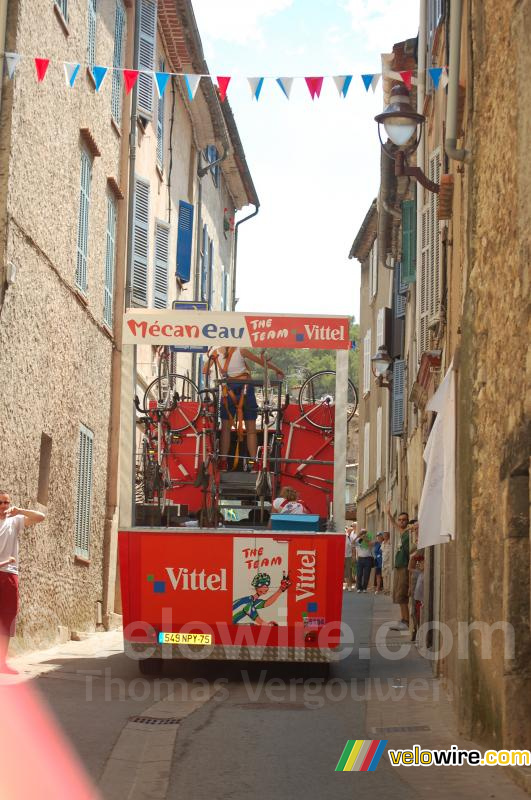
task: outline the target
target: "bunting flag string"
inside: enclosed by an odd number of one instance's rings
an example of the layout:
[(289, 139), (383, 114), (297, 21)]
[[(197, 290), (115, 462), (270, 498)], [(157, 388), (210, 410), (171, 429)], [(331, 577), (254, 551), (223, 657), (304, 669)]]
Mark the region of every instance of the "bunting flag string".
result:
[[(99, 91), (109, 70), (121, 73), (126, 94), (131, 92), (141, 73), (152, 76), (159, 99), (164, 95), (170, 77), (182, 77), (190, 103), (195, 99), (201, 78), (205, 77), (216, 82), (220, 102), (226, 101), (228, 87), (235, 76), (213, 76), (206, 74), (162, 72), (101, 65), (88, 65), (96, 91)], [(252, 98), (258, 101), (266, 80), (274, 81), (289, 101), (295, 80), (304, 80), (312, 101), (320, 98), (325, 79), (332, 79), (341, 98), (346, 98), (354, 75), (304, 76), (288, 76), (280, 77), (268, 76), (246, 77)], [(411, 70), (394, 71), (388, 70), (382, 72), (360, 74), (366, 93), (371, 88), (374, 94), (381, 77), (389, 77), (398, 81), (402, 81), (409, 90), (419, 82), (419, 74)], [(433, 89), (446, 88), (448, 81), (447, 66), (428, 68), (425, 72), (426, 81), (429, 77)], [(82, 65), (75, 62), (57, 62), (63, 66), (65, 81), (68, 88), (73, 88)], [(13, 79), (21, 60), (26, 57), (19, 53), (4, 52), (5, 67), (9, 78)], [(45, 80), (51, 59), (40, 57), (32, 57), (36, 73), (37, 82), (41, 83)]]

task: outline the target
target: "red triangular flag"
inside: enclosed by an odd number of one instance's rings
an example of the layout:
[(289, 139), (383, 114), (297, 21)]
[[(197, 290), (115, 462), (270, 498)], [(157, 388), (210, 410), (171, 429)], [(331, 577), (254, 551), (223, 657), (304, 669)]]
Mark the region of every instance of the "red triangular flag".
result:
[(220, 98), (221, 102), (225, 101), (227, 89), (231, 79), (231, 77), (217, 76), (217, 81), (219, 90)]
[(313, 101), (316, 95), (319, 98), (324, 78), (322, 77), (306, 77), (305, 79)]
[(37, 74), (37, 78), (38, 82), (42, 82), (45, 76), (49, 63), (49, 59), (45, 58), (41, 58), (35, 57), (34, 60)]
[(126, 94), (129, 94), (136, 82), (139, 74), (139, 70), (127, 69), (123, 69), (123, 77), (125, 86)]
[(408, 90), (411, 90), (412, 86), (412, 81), (413, 71), (411, 70), (406, 70), (408, 71), (403, 71), (399, 72), (400, 76), (401, 76), (404, 83)]

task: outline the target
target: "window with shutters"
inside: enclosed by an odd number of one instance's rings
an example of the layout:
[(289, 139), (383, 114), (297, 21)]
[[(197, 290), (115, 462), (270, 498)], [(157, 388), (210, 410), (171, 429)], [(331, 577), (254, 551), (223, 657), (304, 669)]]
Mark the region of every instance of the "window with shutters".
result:
[[(162, 172), (163, 171), (164, 163), (164, 95), (158, 98), (157, 115), (157, 146), (156, 150), (157, 164)], [(164, 60), (159, 61), (159, 71), (164, 73), (165, 67)]]
[(105, 324), (112, 329), (113, 321), (113, 292), (115, 265), (116, 235), (116, 219), (117, 215), (116, 202), (115, 198), (108, 194), (107, 197), (107, 219), (106, 242), (105, 269), (104, 296), (104, 307), (103, 316)]
[(193, 226), (193, 219), (194, 209), (192, 205), (181, 200), (179, 203), (178, 228), (176, 264), (176, 274), (180, 281), (184, 283), (190, 281), (191, 271), (192, 238)]
[(155, 69), (156, 36), (157, 30), (157, 5), (156, 0), (140, 0), (140, 34), (138, 67), (140, 71), (138, 82), (138, 115), (147, 119), (151, 119), (153, 115), (153, 104), (154, 96), (153, 77), (152, 73)]
[(90, 551), (90, 529), (93, 474), (93, 446), (94, 436), (92, 431), (83, 425), (80, 424), (78, 450), (77, 490), (76, 503), (75, 530), (75, 555), (88, 559)]
[(401, 258), (402, 280), (406, 285), (416, 281), (416, 204), (414, 200), (402, 201), (402, 256)]
[(96, 39), (97, 17), (97, 0), (88, 0), (87, 36), (87, 63), (91, 71), (94, 67), (96, 55)]
[(405, 388), (405, 360), (396, 360), (393, 365), (392, 403), (391, 426), (391, 435), (396, 436), (402, 436), (404, 429)]
[(150, 183), (138, 177), (135, 180), (135, 190), (133, 216), (133, 264), (132, 287), (132, 305), (147, 307), (148, 302), (148, 270), (149, 248), (149, 207)]
[[(440, 315), (441, 299), (441, 255), (440, 236), (438, 216), (438, 194), (426, 191), (427, 199), (422, 212), (421, 255), (420, 273), (417, 277), (417, 325), (418, 361), (420, 362), (422, 353), (430, 349), (430, 325), (437, 321)], [(439, 183), (441, 170), (441, 151), (438, 147), (431, 155), (429, 160), (428, 177), (433, 181)]]
[(363, 490), (365, 491), (369, 488), (370, 462), (370, 422), (366, 422), (364, 426), (364, 436), (363, 459)]
[(80, 191), (78, 222), (77, 245), (76, 274), (75, 282), (78, 288), (86, 295), (88, 286), (88, 238), (90, 199), (92, 168), (92, 161), (88, 152), (82, 147), (81, 154)]
[(68, 0), (55, 0), (55, 5), (57, 6), (61, 13), (65, 21), (68, 21)]
[(169, 256), (169, 245), (170, 227), (164, 222), (157, 220), (155, 225), (154, 282), (154, 293), (153, 295), (155, 308), (167, 308), (168, 302), (168, 278)]
[(443, 0), (427, 0), (427, 17), (426, 21), (427, 25), (428, 53), (429, 53), (428, 66), (429, 68), (432, 64), (432, 51), (436, 32), (439, 24), (442, 20), (443, 14)]
[(378, 291), (378, 247), (377, 240), (375, 240), (369, 255), (369, 285), (370, 301), (371, 303)]
[(372, 337), (370, 328), (365, 335), (364, 339), (363, 360), (363, 391), (364, 395), (368, 394), (370, 390), (371, 362), (371, 341)]
[(377, 481), (381, 477), (382, 473), (382, 408), (380, 405), (377, 410), (376, 431), (376, 477)]
[(116, 0), (114, 39), (113, 64), (111, 100), (111, 110), (112, 116), (118, 126), (121, 124), (122, 108), (122, 91), (121, 74), (120, 69), (122, 68), (125, 37), (126, 16), (122, 0)]
[[(208, 145), (204, 152), (204, 156), (205, 160), (209, 163), (213, 163), (219, 159), (219, 154), (217, 148), (213, 145)], [(210, 168), (210, 174), (211, 172), (213, 183), (217, 189), (219, 185), (219, 181), (220, 169), (219, 164), (218, 164)]]

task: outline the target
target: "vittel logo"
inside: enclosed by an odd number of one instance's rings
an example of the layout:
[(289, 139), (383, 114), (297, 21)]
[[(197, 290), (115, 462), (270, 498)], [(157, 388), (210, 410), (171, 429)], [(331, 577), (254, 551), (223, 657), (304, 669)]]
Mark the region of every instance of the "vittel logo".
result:
[(316, 589), (316, 551), (297, 551), (297, 556), (299, 561), (296, 578), (296, 601), (306, 600), (314, 596)]
[(167, 567), (166, 570), (173, 590), (194, 591), (227, 591), (227, 577), (225, 568), (220, 569), (219, 573), (213, 573), (207, 574), (204, 569), (199, 572), (195, 569), (191, 571), (187, 567), (177, 569), (177, 573), (173, 567)]

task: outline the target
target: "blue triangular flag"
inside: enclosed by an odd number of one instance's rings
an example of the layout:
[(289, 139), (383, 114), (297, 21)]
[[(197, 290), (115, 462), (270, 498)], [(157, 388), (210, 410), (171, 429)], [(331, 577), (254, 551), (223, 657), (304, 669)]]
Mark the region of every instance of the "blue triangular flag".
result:
[(442, 68), (429, 68), (428, 70), (435, 89), (437, 89), (439, 85), (440, 80), (442, 73)]
[(374, 75), (375, 74), (363, 74), (361, 75), (366, 91), (368, 91), (371, 85)]
[(343, 97), (346, 97), (350, 84), (352, 80), (352, 75), (346, 75), (345, 78), (342, 90)]
[(163, 96), (166, 86), (170, 77), (170, 73), (158, 72), (154, 72), (155, 77), (156, 87), (159, 99)]
[(108, 68), (104, 66), (93, 66), (91, 72), (92, 70), (92, 75), (94, 79), (96, 91), (99, 91), (105, 76), (108, 70)]

